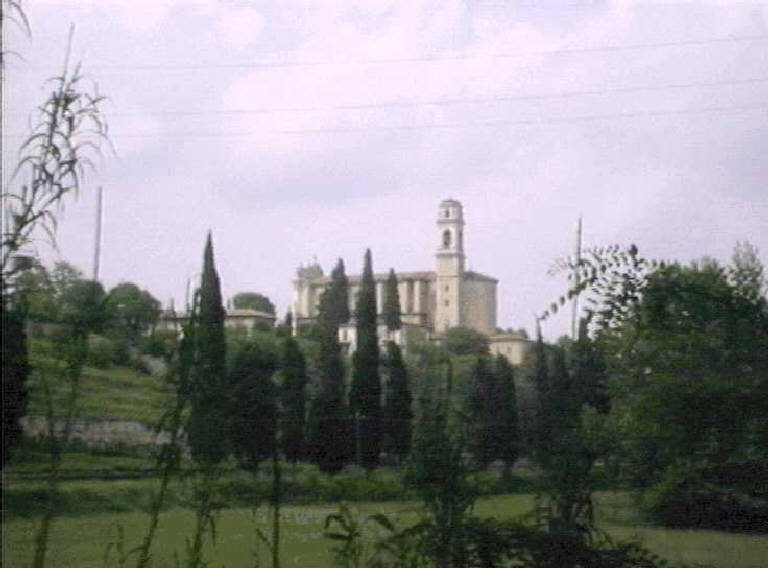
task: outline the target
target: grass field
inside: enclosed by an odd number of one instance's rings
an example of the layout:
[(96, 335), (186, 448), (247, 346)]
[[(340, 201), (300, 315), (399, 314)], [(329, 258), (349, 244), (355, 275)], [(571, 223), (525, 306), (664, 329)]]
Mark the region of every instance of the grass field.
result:
[[(171, 394), (168, 387), (161, 379), (127, 367), (115, 367), (104, 369), (87, 367), (83, 370), (77, 416), (84, 419), (117, 419), (137, 421), (150, 425), (156, 424), (169, 404)], [(44, 400), (39, 382), (33, 372), (28, 382), (29, 394), (29, 404), (27, 414), (31, 416), (44, 416)], [(54, 391), (54, 401), (62, 405), (66, 395), (66, 385), (62, 385)]]
[[(606, 492), (597, 495), (599, 525), (614, 537), (625, 539), (638, 538), (649, 548), (670, 561), (705, 564), (720, 568), (762, 568), (768, 565), (768, 536), (751, 536), (708, 531), (671, 530), (647, 527), (638, 522), (628, 496), (623, 493)], [(137, 545), (147, 523), (147, 516), (139, 513), (116, 513), (60, 518), (55, 522), (50, 549), (50, 566), (88, 568), (104, 566), (104, 553), (109, 543), (115, 541), (118, 525), (124, 530), (126, 551)], [(335, 505), (286, 506), (283, 517), (283, 567), (332, 567), (331, 541), (322, 537), (322, 526), (326, 515), (337, 510)], [(218, 539), (214, 547), (209, 542), (206, 553), (212, 568), (254, 567), (256, 554), (260, 556), (261, 566), (268, 566), (267, 549), (258, 546), (254, 529), (258, 527), (267, 532), (267, 508), (261, 508), (255, 514), (247, 509), (232, 509), (221, 512), (217, 526)], [(173, 554), (184, 552), (185, 540), (192, 532), (194, 520), (192, 512), (174, 509), (162, 515), (155, 554), (156, 566), (173, 565)], [(32, 556), (34, 532), (37, 524), (33, 518), (6, 521), (4, 529), (3, 565), (8, 567), (27, 566)], [(532, 504), (531, 495), (506, 495), (478, 500), (476, 511), (477, 515), (507, 518), (527, 512)], [(414, 521), (418, 514), (418, 504), (411, 502), (357, 503), (350, 508), (361, 515), (379, 512), (389, 515), (404, 525)]]

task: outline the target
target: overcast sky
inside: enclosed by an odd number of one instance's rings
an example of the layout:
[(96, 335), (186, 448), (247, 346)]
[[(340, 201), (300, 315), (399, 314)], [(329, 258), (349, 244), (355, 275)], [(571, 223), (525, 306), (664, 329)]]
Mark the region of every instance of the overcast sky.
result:
[[(268, 294), (282, 315), (290, 304), (295, 267), (316, 257), (327, 272), (337, 257), (344, 257), (348, 273), (359, 273), (365, 247), (372, 248), (375, 270), (432, 270), (438, 238), (435, 223), (438, 202), (451, 196), (464, 204), (469, 268), (499, 278), (499, 325), (532, 328), (534, 319), (566, 286), (565, 279), (546, 276), (552, 260), (573, 250), (576, 218), (584, 215), (584, 246), (635, 242), (645, 256), (686, 261), (706, 254), (727, 261), (736, 240), (748, 240), (759, 248), (764, 263), (768, 252), (768, 6), (764, 3), (691, 3), (440, 1), (310, 2), (74, 1), (23, 3), (33, 30), (29, 38), (12, 25), (5, 25), (5, 46), (23, 57), (10, 60), (4, 86), (3, 162), (6, 174), (32, 109), (47, 96), (43, 81), (61, 67), (69, 23), (76, 24), (73, 57), (109, 99), (104, 108), (116, 154), (105, 153), (78, 200), (67, 200), (58, 233), (59, 252), (39, 246), (45, 259), (63, 258), (91, 272), (96, 186), (105, 187), (105, 215), (102, 278), (107, 288), (123, 280), (134, 281), (167, 304), (172, 297), (182, 306), (187, 278), (200, 270), (205, 233), (210, 228), (225, 297), (246, 289)], [(568, 328), (564, 319), (546, 324), (545, 335), (555, 337)]]

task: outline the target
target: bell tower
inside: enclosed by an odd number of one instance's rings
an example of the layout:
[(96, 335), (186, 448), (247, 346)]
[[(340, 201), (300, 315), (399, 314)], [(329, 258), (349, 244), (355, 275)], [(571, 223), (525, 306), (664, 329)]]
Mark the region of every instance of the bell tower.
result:
[(438, 233), (438, 247), (436, 255), (436, 294), (435, 331), (442, 334), (450, 328), (462, 325), (461, 311), (461, 286), (465, 268), (465, 259), (463, 243), (463, 232), (464, 226), (463, 211), (461, 203), (452, 199), (441, 201), (439, 206), (437, 223)]

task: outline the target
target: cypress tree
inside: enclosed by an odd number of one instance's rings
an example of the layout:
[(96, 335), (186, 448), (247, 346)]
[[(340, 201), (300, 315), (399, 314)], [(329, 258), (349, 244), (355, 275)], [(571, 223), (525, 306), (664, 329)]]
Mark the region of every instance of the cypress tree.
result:
[(539, 328), (537, 332), (537, 339), (534, 349), (534, 358), (533, 381), (535, 387), (537, 403), (536, 407), (535, 420), (534, 452), (537, 460), (541, 465), (545, 462), (551, 448), (552, 436), (550, 388), (551, 390), (546, 348)]
[(189, 331), (192, 341), (190, 346), (191, 362), (189, 382), (189, 414), (186, 425), (186, 429), (191, 456), (200, 467), (201, 477), (196, 488), (196, 529), (187, 550), (187, 567), (197, 568), (203, 564), (203, 540), (206, 529), (212, 525), (212, 515), (217, 505), (213, 497), (217, 478), (220, 472), (219, 464), (230, 454), (231, 411), (230, 386), (226, 372), (226, 346), (224, 328), (225, 311), (222, 302), (219, 278), (215, 268), (211, 235), (209, 232), (205, 246), (200, 288), (197, 295), (196, 312), (191, 319), (194, 324)]
[(379, 374), (379, 350), (377, 332), (377, 311), (375, 289), (370, 249), (365, 252), (364, 268), (356, 308), (357, 347), (353, 356), (353, 373), (350, 400), (351, 409), (357, 420), (358, 430), (356, 436), (363, 467), (369, 469), (377, 466), (379, 451), (379, 425), (381, 401), (381, 384)]
[(2, 467), (4, 468), (22, 436), (21, 418), (26, 414), (27, 394), (26, 382), (30, 369), (28, 357), (25, 323), (26, 316), (25, 311), (18, 306), (12, 306), (3, 289), (2, 303), (0, 307), (2, 319), (2, 370), (3, 398)]
[(318, 357), (319, 383), (310, 412), (308, 437), (312, 443), (311, 453), (321, 470), (329, 472), (339, 471), (349, 458), (353, 436), (347, 408), (345, 404), (345, 368), (338, 336), (339, 326), (349, 320), (348, 293), (348, 284), (343, 262), (340, 258), (331, 275), (331, 283), (321, 297), (318, 318), (318, 327), (320, 334), (320, 347)]
[(514, 464), (519, 454), (520, 440), (516, 390), (513, 368), (506, 358), (498, 354), (495, 361), (495, 372), (497, 379), (499, 397), (497, 411), (499, 418), (499, 427), (498, 431), (500, 452), (499, 457), (504, 460), (507, 474)]
[(477, 357), (471, 371), (471, 389), (468, 399), (468, 413), (470, 417), (471, 439), (471, 449), (478, 464), (485, 467), (495, 459), (499, 457), (498, 438), (499, 434), (498, 430), (499, 414), (497, 407), (498, 402), (497, 379), (487, 355), (482, 355)]
[(305, 359), (295, 339), (289, 337), (284, 341), (282, 359), (282, 389), (281, 394), (284, 417), (283, 440), (283, 450), (287, 459), (294, 463), (305, 456), (304, 441), (305, 417), (306, 409), (306, 388), (308, 380)]
[(412, 410), (412, 395), (409, 383), (408, 375), (399, 346), (391, 340), (387, 345), (388, 350), (387, 357), (387, 365), (389, 372), (389, 380), (384, 411), (384, 422), (387, 428), (388, 436), (388, 450), (402, 460), (410, 453), (411, 439), (411, 427), (413, 415)]
[(607, 413), (610, 409), (610, 398), (607, 392), (607, 369), (602, 346), (599, 340), (592, 340), (588, 334), (586, 321), (583, 317), (580, 321), (578, 341), (573, 345), (574, 355), (573, 360), (574, 376), (581, 399), (601, 413)]
[(384, 321), (389, 332), (401, 329), (402, 325), (399, 293), (398, 288), (398, 281), (394, 269), (390, 269), (385, 292), (385, 297), (383, 309), (383, 313)]
[(240, 345), (230, 366), (229, 379), (233, 394), (232, 423), (231, 427), (233, 452), (241, 467), (247, 470), (256, 471), (260, 461), (271, 456), (278, 413), (277, 390), (272, 378), (277, 366), (276, 355), (253, 341)]
[(342, 469), (351, 454), (351, 442), (353, 434), (345, 401), (345, 369), (340, 346), (336, 335), (322, 334), (318, 359), (320, 382), (311, 412), (311, 426), (314, 430), (310, 435), (314, 443), (312, 451), (315, 460), (321, 470), (328, 472), (336, 472)]
[(224, 328), (224, 320), (225, 312), (222, 303), (219, 278), (214, 265), (212, 241), (209, 232), (205, 247), (196, 325), (194, 332), (194, 360), (190, 384), (190, 413), (187, 423), (187, 430), (192, 458), (202, 466), (213, 466), (223, 460), (228, 454), (227, 433), (229, 429), (229, 391), (226, 376), (226, 348)]
[(327, 333), (338, 333), (339, 326), (348, 322), (350, 318), (349, 302), (348, 297), (348, 279), (346, 275), (343, 260), (340, 258), (331, 273), (331, 282), (321, 297), (318, 318), (318, 322), (321, 328)]

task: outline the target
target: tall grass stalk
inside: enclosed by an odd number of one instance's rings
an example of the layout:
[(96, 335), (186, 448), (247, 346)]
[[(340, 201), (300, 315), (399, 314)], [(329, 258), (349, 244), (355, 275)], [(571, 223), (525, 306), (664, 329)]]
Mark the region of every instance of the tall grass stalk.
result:
[(149, 525), (139, 549), (137, 568), (148, 568), (151, 558), (151, 550), (159, 523), (160, 513), (165, 502), (172, 476), (180, 471), (182, 453), (181, 434), (184, 412), (187, 406), (190, 378), (194, 362), (194, 352), (190, 341), (196, 322), (197, 295), (195, 295), (190, 318), (184, 326), (182, 338), (171, 361), (167, 375), (170, 381), (175, 384), (173, 409), (161, 419), (157, 429), (159, 434), (167, 426), (170, 431), (170, 439), (168, 444), (164, 446), (159, 457), (161, 468), (160, 486), (151, 503)]
[[(47, 497), (44, 512), (35, 539), (35, 552), (33, 568), (44, 568), (51, 527), (56, 513), (61, 472), (61, 456), (62, 450), (70, 440), (73, 421), (76, 416), (76, 404), (78, 399), (81, 376), (87, 350), (87, 333), (81, 332), (62, 339), (63, 360), (52, 357), (50, 361), (40, 366), (36, 370), (41, 382), (45, 403), (49, 450), (49, 468), (47, 482)], [(58, 422), (54, 402), (53, 383), (58, 376), (65, 376), (68, 389), (62, 422)], [(57, 434), (57, 423), (62, 425), (61, 434)]]

